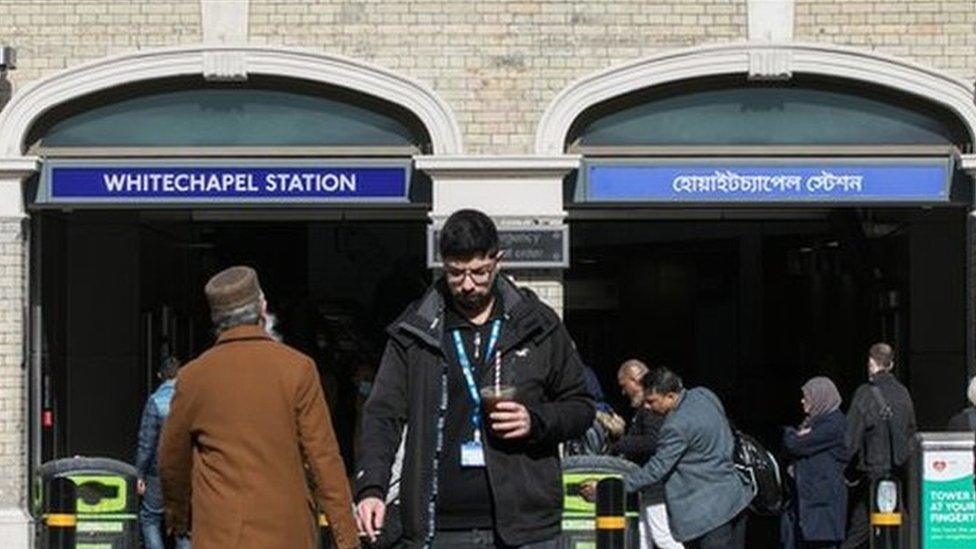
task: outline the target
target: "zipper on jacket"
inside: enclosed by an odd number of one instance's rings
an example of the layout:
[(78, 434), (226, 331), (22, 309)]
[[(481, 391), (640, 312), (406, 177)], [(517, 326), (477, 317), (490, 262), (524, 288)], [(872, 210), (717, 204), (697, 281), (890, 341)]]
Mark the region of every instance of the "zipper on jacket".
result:
[(441, 386), (441, 396), (436, 425), (436, 439), (434, 459), (432, 463), (431, 494), (428, 504), (428, 530), (424, 545), (425, 548), (430, 547), (435, 536), (436, 528), (436, 503), (439, 489), (438, 480), (439, 466), (443, 448), (445, 418), (448, 405), (448, 384), (447, 363), (442, 361)]

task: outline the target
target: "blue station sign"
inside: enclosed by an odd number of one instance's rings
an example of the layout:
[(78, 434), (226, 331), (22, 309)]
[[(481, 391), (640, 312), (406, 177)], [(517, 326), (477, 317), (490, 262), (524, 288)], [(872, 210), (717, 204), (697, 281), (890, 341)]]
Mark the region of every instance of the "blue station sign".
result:
[(947, 157), (928, 158), (862, 159), (736, 159), (616, 161), (585, 161), (583, 182), (576, 199), (588, 202), (720, 203), (936, 203), (949, 202), (953, 169), (951, 159)]
[(407, 202), (409, 194), (410, 161), (284, 161), (271, 163), (252, 161), (132, 161), (121, 163), (58, 160), (46, 163), (37, 199), (38, 203), (96, 203), (100, 204), (153, 203), (173, 204), (200, 203), (214, 204), (283, 203), (299, 205), (338, 202)]

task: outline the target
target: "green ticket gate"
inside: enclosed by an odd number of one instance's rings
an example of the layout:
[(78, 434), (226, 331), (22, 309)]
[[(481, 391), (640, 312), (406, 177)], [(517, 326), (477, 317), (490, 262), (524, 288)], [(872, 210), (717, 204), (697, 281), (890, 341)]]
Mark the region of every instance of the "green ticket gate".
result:
[[(594, 455), (582, 455), (565, 457), (562, 462), (563, 474), (564, 502), (562, 523), (563, 543), (564, 549), (595, 549), (596, 545), (595, 504), (585, 501), (580, 495), (580, 484), (591, 479), (597, 481), (607, 478), (620, 478), (628, 471), (637, 469), (636, 465), (626, 460), (612, 456)], [(625, 545), (630, 548), (639, 548), (639, 499), (636, 494), (627, 496)]]
[[(47, 462), (37, 469), (35, 479), (35, 515), (40, 516), (45, 508), (47, 495), (42, 491), (49, 478), (68, 478), (75, 484), (77, 497), (76, 549), (134, 549), (138, 547), (138, 515), (139, 501), (136, 493), (137, 471), (129, 464), (111, 459), (76, 457)], [(46, 528), (42, 526), (38, 532), (39, 547), (45, 547)]]

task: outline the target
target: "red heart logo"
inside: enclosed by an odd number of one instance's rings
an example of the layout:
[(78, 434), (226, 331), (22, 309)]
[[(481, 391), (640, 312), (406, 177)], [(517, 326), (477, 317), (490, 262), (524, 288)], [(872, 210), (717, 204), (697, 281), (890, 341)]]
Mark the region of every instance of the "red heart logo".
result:
[(941, 472), (946, 469), (947, 465), (948, 464), (944, 461), (940, 460), (933, 462), (933, 467), (937, 472)]

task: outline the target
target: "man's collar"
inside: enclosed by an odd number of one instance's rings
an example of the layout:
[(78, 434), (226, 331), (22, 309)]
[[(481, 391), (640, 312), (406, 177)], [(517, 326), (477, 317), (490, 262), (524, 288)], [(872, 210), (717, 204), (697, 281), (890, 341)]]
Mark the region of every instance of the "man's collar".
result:
[(678, 393), (677, 400), (675, 406), (675, 410), (682, 404), (685, 398), (687, 391), (687, 389), (683, 389)]
[(247, 324), (245, 325), (238, 325), (223, 331), (218, 335), (217, 342), (219, 344), (231, 341), (246, 339), (271, 339), (264, 328), (261, 324)]
[(893, 376), (892, 370), (881, 370), (876, 373), (872, 375), (869, 375), (869, 382), (873, 383)]

